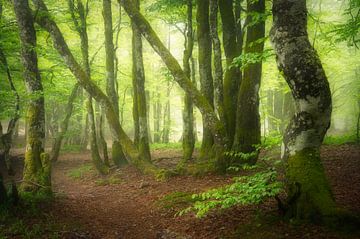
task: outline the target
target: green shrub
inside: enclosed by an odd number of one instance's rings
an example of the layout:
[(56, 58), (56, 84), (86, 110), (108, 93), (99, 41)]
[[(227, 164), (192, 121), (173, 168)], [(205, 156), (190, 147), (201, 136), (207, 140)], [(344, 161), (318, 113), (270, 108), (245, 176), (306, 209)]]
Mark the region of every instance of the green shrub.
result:
[(210, 210), (217, 209), (225, 209), (237, 205), (261, 204), (265, 200), (276, 196), (282, 191), (283, 187), (282, 183), (277, 180), (277, 175), (276, 171), (272, 169), (269, 169), (264, 171), (256, 173), (252, 175), (239, 177), (234, 178), (234, 183), (223, 187), (214, 189), (198, 194), (191, 195), (194, 201), (193, 205), (179, 212), (179, 215), (190, 212), (195, 212), (197, 217), (202, 217), (207, 214)]

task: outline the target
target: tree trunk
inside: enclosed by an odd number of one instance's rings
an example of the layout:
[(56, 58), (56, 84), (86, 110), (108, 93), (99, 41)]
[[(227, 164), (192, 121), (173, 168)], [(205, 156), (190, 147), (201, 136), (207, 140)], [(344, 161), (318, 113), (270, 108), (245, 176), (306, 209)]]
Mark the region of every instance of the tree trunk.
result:
[[(234, 139), (236, 124), (236, 120), (237, 98), (242, 76), (238, 68), (234, 67), (231, 67), (234, 58), (241, 54), (237, 40), (237, 29), (233, 8), (233, 0), (219, 0), (219, 7), (222, 21), (223, 37), (223, 45), (226, 58), (226, 64), (227, 70), (225, 71), (224, 84), (224, 106), (225, 124), (230, 142), (230, 145), (232, 145)], [(241, 27), (240, 30), (241, 33)]]
[(296, 112), (286, 130), (282, 148), (282, 156), (286, 164), (286, 182), (288, 197), (288, 216), (297, 219), (312, 220), (325, 219), (336, 214), (336, 206), (320, 158), (320, 147), (328, 128), (329, 128), (332, 108), (330, 88), (319, 58), (316, 52), (308, 40), (307, 27), (307, 12), (305, 0), (292, 1), (288, 0), (274, 0), (273, 5), (273, 26), (271, 30), (271, 39), (275, 49), (278, 66), (290, 88), (296, 104)]
[[(119, 117), (119, 110), (118, 95), (116, 89), (116, 84), (115, 71), (114, 66), (115, 56), (114, 52), (115, 52), (113, 41), (112, 16), (111, 4), (111, 0), (103, 0), (103, 11), (104, 25), (105, 33), (104, 31), (105, 39), (106, 63), (106, 91), (110, 101), (112, 104), (116, 115)], [(115, 138), (112, 147), (112, 159), (115, 165), (119, 166), (127, 162), (124, 154), (120, 144)]]
[[(138, 146), (141, 156), (150, 162), (151, 159), (149, 140), (148, 124), (147, 111), (146, 97), (145, 88), (145, 72), (143, 62), (142, 43), (141, 34), (137, 28), (137, 27), (132, 21), (132, 26), (133, 36), (132, 40), (133, 62), (133, 75), (134, 95), (137, 98), (134, 101), (134, 110), (137, 109), (138, 118), (136, 120), (138, 124)], [(140, 0), (133, 1), (139, 11), (140, 8)]]
[(49, 32), (54, 44), (54, 47), (63, 58), (65, 63), (78, 81), (86, 91), (98, 101), (104, 110), (110, 127), (111, 132), (120, 142), (125, 154), (130, 162), (145, 173), (156, 174), (158, 178), (164, 176), (163, 172), (147, 161), (142, 158), (134, 144), (126, 134), (120, 124), (118, 118), (109, 99), (93, 81), (91, 81), (89, 77), (75, 59), (68, 47), (61, 32), (54, 21), (51, 18), (46, 6), (42, 0), (33, 0), (34, 6), (44, 14), (38, 14), (35, 20), (44, 29)]
[(92, 98), (90, 95), (88, 98), (87, 104), (87, 108), (89, 120), (89, 124), (90, 126), (89, 131), (90, 141), (91, 151), (92, 161), (97, 170), (100, 174), (107, 174), (108, 172), (108, 167), (106, 167), (104, 163), (103, 163), (99, 153), (97, 139), (96, 135), (95, 120), (95, 116), (92, 103)]
[[(183, 163), (191, 159), (194, 149), (195, 142), (194, 131), (193, 122), (194, 124), (193, 109), (193, 103), (189, 94), (185, 93), (184, 99), (183, 122), (182, 144), (183, 154)], [(192, 0), (187, 0), (187, 23), (185, 42), (185, 48), (183, 58), (183, 66), (184, 72), (189, 79), (191, 78), (191, 74), (194, 69), (191, 69), (190, 62), (192, 55), (194, 43), (193, 24), (193, 13), (192, 15), (193, 7)]]
[(42, 188), (36, 185), (41, 185), (50, 191), (51, 189), (51, 166), (48, 153), (47, 155), (44, 150), (45, 132), (45, 114), (43, 88), (37, 63), (36, 44), (36, 34), (34, 26), (33, 17), (27, 0), (14, 0), (14, 9), (19, 29), (20, 39), (22, 48), (21, 53), (21, 57), (24, 68), (23, 76), (28, 94), (32, 96), (28, 101), (28, 105), (26, 117), (28, 125), (28, 130), (26, 140), (26, 148), (24, 165), (22, 189), (26, 191), (30, 191), (35, 192)]
[(160, 90), (157, 86), (156, 91), (158, 93), (154, 93), (153, 113), (154, 129), (154, 143), (160, 143), (161, 139), (161, 133), (160, 129), (161, 117), (162, 107), (160, 99)]
[(52, 148), (51, 156), (51, 160), (52, 162), (56, 162), (58, 158), (63, 139), (68, 128), (69, 123), (71, 115), (72, 115), (74, 101), (78, 95), (80, 87), (78, 83), (76, 83), (74, 87), (68, 100), (68, 102), (65, 111), (65, 117), (62, 122), (60, 126), (60, 130), (54, 141)]
[[(212, 109), (214, 108), (214, 90), (213, 83), (211, 61), (212, 63), (212, 45), (210, 36), (209, 15), (209, 0), (197, 0), (197, 14), (196, 16), (197, 24), (198, 52), (199, 70), (201, 90), (202, 93), (210, 104)], [(214, 142), (213, 135), (210, 128), (209, 128), (205, 118), (203, 115), (203, 135), (201, 148), (200, 153), (200, 159), (207, 159), (208, 157)]]
[(224, 109), (224, 101), (223, 76), (222, 59), (221, 44), (218, 35), (218, 0), (210, 0), (210, 17), (209, 15), (210, 23), (210, 34), (213, 47), (214, 59), (214, 84), (215, 108), (218, 114), (221, 121), (225, 122)]
[[(261, 127), (259, 111), (259, 93), (262, 69), (262, 62), (258, 62), (256, 63), (252, 63), (245, 67), (244, 72), (244, 76), (242, 80), (238, 96), (238, 104), (235, 139), (232, 150), (244, 153), (251, 153), (256, 151), (256, 145), (261, 144)], [(248, 0), (247, 7), (249, 14), (247, 17), (250, 24), (247, 28), (245, 54), (262, 54), (264, 45), (264, 41), (260, 40), (265, 37), (265, 21), (263, 20), (255, 22), (254, 15), (249, 13), (255, 12), (259, 14), (265, 14), (265, 0), (254, 1)], [(255, 163), (257, 159), (257, 154), (249, 159), (247, 163)]]
[(170, 98), (171, 88), (170, 83), (168, 80), (167, 82), (166, 101), (164, 109), (163, 120), (163, 128), (161, 136), (162, 136), (162, 142), (166, 144), (169, 143), (170, 136), (171, 122), (171, 117)]

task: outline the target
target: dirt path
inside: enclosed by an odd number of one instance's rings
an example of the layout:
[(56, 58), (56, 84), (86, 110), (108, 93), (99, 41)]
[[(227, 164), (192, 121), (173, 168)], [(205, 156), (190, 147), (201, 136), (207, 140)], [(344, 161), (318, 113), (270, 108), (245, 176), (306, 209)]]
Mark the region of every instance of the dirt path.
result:
[[(95, 182), (100, 179), (94, 175), (90, 175), (79, 180), (69, 177), (69, 171), (82, 165), (90, 163), (88, 154), (67, 153), (61, 156), (53, 171), (53, 178), (54, 190), (61, 194), (57, 198), (53, 206), (54, 215), (61, 221), (81, 224), (87, 232), (85, 238), (123, 238), (127, 239), (182, 238), (204, 239), (230, 237), (239, 238), (239, 232), (242, 238), (343, 238), (317, 226), (294, 227), (280, 221), (265, 223), (261, 222), (255, 229), (248, 223), (254, 220), (255, 211), (260, 208), (263, 213), (270, 215), (274, 214), (276, 210), (276, 204), (273, 200), (256, 207), (241, 207), (220, 213), (213, 214), (201, 220), (195, 218), (191, 215), (180, 217), (174, 217), (174, 210), (164, 210), (156, 204), (157, 200), (169, 193), (178, 191), (193, 192), (198, 192), (230, 182), (230, 177), (222, 176), (209, 176), (198, 178), (184, 176), (172, 178), (165, 182), (158, 182), (149, 177), (143, 175), (133, 168), (129, 166), (113, 173), (121, 181), (114, 184), (100, 186)], [(334, 194), (339, 204), (353, 211), (360, 212), (360, 149), (355, 146), (324, 146), (322, 152), (327, 172), (334, 190)], [(162, 153), (156, 153), (155, 157), (161, 158)], [(174, 158), (177, 153), (172, 153)]]
[[(314, 225), (303, 225), (297, 226), (281, 221), (277, 215), (277, 205), (275, 201), (271, 200), (259, 206), (241, 207), (213, 213), (202, 219), (197, 219), (192, 215), (187, 215), (180, 217), (174, 217), (176, 210), (159, 205), (159, 200), (170, 193), (177, 192), (199, 192), (231, 182), (231, 176), (210, 175), (201, 178), (186, 176), (175, 177), (163, 182), (157, 182), (152, 177), (144, 176), (135, 169), (129, 166), (118, 170), (114, 170), (109, 178), (101, 178), (93, 171), (89, 171), (91, 163), (89, 153), (67, 153), (62, 155), (53, 168), (53, 188), (56, 193), (55, 201), (48, 207), (44, 207), (44, 215), (52, 215), (52, 223), (63, 225), (65, 229), (56, 229), (61, 238), (72, 239), (90, 239), (94, 238), (125, 239), (178, 239), (182, 238), (203, 239), (228, 238), (269, 239), (274, 238), (335, 238), (360, 238), (358, 237), (335, 233)], [(334, 195), (338, 204), (360, 215), (360, 147), (352, 145), (323, 146), (322, 153), (325, 168), (333, 189)], [(173, 166), (180, 157), (180, 152), (175, 150), (161, 150), (152, 152), (156, 162), (163, 167)], [(16, 158), (17, 178), (21, 177), (22, 160), (17, 160), (23, 156), (23, 151), (15, 152)], [(79, 177), (80, 168), (86, 169), (79, 179), (73, 177)], [(49, 238), (46, 234), (41, 238)], [(70, 175), (75, 170), (75, 176)]]

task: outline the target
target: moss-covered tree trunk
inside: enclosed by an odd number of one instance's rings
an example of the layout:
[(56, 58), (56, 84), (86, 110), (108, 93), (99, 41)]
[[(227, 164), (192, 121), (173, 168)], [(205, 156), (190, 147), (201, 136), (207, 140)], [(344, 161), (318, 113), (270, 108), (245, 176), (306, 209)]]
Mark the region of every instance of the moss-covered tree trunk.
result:
[[(237, 39), (237, 30), (239, 30), (241, 36), (241, 27), (237, 28), (235, 15), (234, 14), (234, 0), (219, 0), (219, 8), (221, 16), (222, 23), (223, 37), (223, 43), (224, 51), (226, 58), (226, 69), (224, 79), (224, 108), (225, 124), (229, 140), (229, 144), (232, 145), (234, 139), (236, 124), (236, 117), (237, 101), (238, 93), (241, 82), (242, 75), (239, 69), (235, 67), (231, 67), (234, 58), (241, 54), (241, 48), (238, 46), (242, 44), (242, 41)], [(241, 25), (241, 21), (239, 24)]]
[(274, 46), (278, 66), (290, 88), (296, 104), (296, 112), (286, 130), (283, 143), (282, 154), (286, 164), (286, 182), (288, 197), (288, 207), (287, 215), (292, 218), (306, 220), (326, 219), (336, 214), (336, 206), (321, 162), (319, 150), (330, 123), (332, 107), (331, 94), (328, 81), (318, 56), (308, 39), (307, 26), (307, 12), (305, 0), (292, 1), (288, 0), (274, 0), (273, 5), (273, 26), (271, 30), (271, 39)]
[[(261, 144), (261, 127), (259, 111), (259, 93), (262, 71), (262, 61), (249, 64), (244, 68), (244, 73), (239, 92), (237, 104), (238, 104), (235, 137), (232, 149), (243, 153), (251, 153), (256, 151), (256, 145)], [(251, 24), (247, 27), (245, 51), (245, 54), (263, 54), (264, 42), (262, 39), (265, 37), (265, 21), (261, 20), (259, 21), (255, 19), (256, 14), (254, 12), (258, 14), (265, 14), (265, 0), (254, 1), (248, 0), (247, 4), (248, 16), (247, 22)], [(248, 160), (248, 163), (255, 163), (257, 159), (257, 154)]]
[(65, 116), (63, 120), (60, 125), (60, 130), (57, 135), (55, 139), (52, 147), (51, 156), (51, 160), (52, 162), (56, 162), (58, 158), (62, 143), (62, 141), (68, 128), (71, 115), (73, 110), (74, 102), (79, 93), (80, 86), (77, 82), (73, 88), (68, 100), (65, 111)]
[(26, 148), (24, 165), (22, 189), (28, 191), (36, 191), (41, 188), (45, 188), (51, 191), (51, 176), (50, 167), (51, 169), (49, 155), (44, 152), (45, 136), (45, 114), (43, 90), (42, 84), (38, 67), (38, 63), (36, 50), (36, 35), (32, 13), (27, 0), (14, 0), (14, 9), (19, 30), (21, 45), (21, 58), (24, 68), (23, 75), (27, 91), (31, 97), (28, 102), (26, 117), (28, 128), (26, 139)]
[[(140, 153), (146, 159), (150, 161), (151, 157), (149, 143), (149, 139), (147, 111), (146, 97), (145, 86), (145, 73), (143, 61), (143, 51), (141, 35), (136, 25), (137, 24), (132, 23), (133, 38), (132, 39), (133, 75), (134, 99), (134, 111), (137, 111), (138, 117), (136, 120), (134, 115), (134, 122), (138, 122), (138, 146)], [(134, 1), (138, 10), (140, 9), (140, 0)]]
[[(184, 99), (183, 122), (182, 144), (183, 152), (183, 163), (191, 159), (194, 149), (195, 142), (194, 131), (194, 122), (193, 107), (193, 103), (189, 94), (185, 92)], [(187, 0), (186, 4), (187, 6), (187, 18), (186, 27), (185, 46), (183, 58), (183, 70), (186, 75), (190, 80), (192, 71), (190, 62), (192, 55), (194, 43), (193, 24), (193, 7), (192, 0)]]
[[(209, 0), (197, 0), (197, 12), (196, 16), (197, 26), (198, 53), (199, 71), (201, 92), (205, 97), (211, 106), (212, 110), (214, 107), (214, 92), (212, 72), (212, 46), (210, 34), (209, 15)], [(208, 158), (210, 152), (214, 142), (213, 135), (210, 128), (209, 128), (205, 118), (203, 115), (203, 132), (202, 143), (200, 153), (200, 159), (204, 159)]]
[(210, 0), (210, 12), (209, 16), (210, 30), (210, 34), (213, 48), (214, 60), (213, 58), (214, 64), (214, 98), (215, 108), (218, 114), (221, 121), (226, 122), (224, 112), (224, 99), (223, 78), (222, 55), (221, 47), (221, 43), (218, 34), (218, 0)]
[[(103, 0), (103, 11), (104, 25), (105, 33), (104, 31), (105, 39), (105, 45), (106, 57), (105, 61), (106, 67), (106, 91), (109, 98), (118, 117), (119, 117), (119, 105), (118, 100), (119, 102), (118, 95), (116, 89), (116, 82), (114, 65), (115, 59), (115, 51), (113, 41), (113, 30), (112, 17), (111, 0)], [(119, 141), (115, 138), (112, 145), (112, 159), (115, 165), (119, 166), (127, 162)]]

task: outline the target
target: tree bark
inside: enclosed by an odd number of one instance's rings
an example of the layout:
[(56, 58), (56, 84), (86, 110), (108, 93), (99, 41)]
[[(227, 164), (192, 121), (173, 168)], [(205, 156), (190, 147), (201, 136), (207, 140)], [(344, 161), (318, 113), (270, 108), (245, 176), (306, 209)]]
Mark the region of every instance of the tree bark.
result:
[(44, 186), (47, 190), (51, 190), (51, 176), (49, 155), (44, 152), (45, 134), (45, 114), (43, 90), (42, 84), (38, 67), (38, 63), (36, 51), (36, 33), (35, 31), (33, 17), (27, 0), (14, 0), (14, 9), (19, 30), (21, 45), (21, 58), (24, 69), (23, 75), (27, 91), (32, 96), (29, 100), (26, 117), (28, 128), (26, 140), (26, 148), (24, 165), (23, 178), (24, 181), (21, 186), (23, 190), (35, 192), (41, 189), (38, 185)]
[[(136, 110), (138, 119), (134, 114), (135, 127), (137, 127), (136, 124), (138, 124), (138, 132), (138, 136), (134, 136), (138, 139), (138, 146), (140, 153), (143, 157), (149, 161), (151, 160), (149, 141), (148, 123), (147, 112), (146, 96), (145, 87), (145, 72), (143, 62), (143, 51), (141, 35), (136, 25), (132, 21), (132, 26), (133, 36), (132, 40), (133, 62), (133, 76), (134, 98), (134, 113)], [(135, 0), (134, 2), (138, 10), (140, 9), (140, 0)]]
[[(183, 153), (183, 163), (191, 159), (194, 149), (195, 142), (194, 131), (194, 122), (193, 107), (193, 103), (189, 94), (185, 92), (184, 100), (183, 121), (182, 145)], [(193, 7), (192, 0), (187, 0), (187, 17), (185, 43), (185, 47), (183, 57), (183, 68), (184, 72), (188, 79), (191, 79), (191, 74), (194, 69), (191, 69), (190, 61), (192, 56), (193, 48), (194, 44), (193, 23)]]
[[(105, 47), (106, 57), (105, 61), (106, 67), (106, 91), (110, 101), (112, 104), (116, 115), (119, 117), (119, 103), (118, 95), (116, 89), (116, 82), (114, 64), (115, 60), (115, 56), (114, 52), (115, 52), (113, 41), (113, 32), (111, 0), (103, 0), (103, 11), (104, 25), (105, 33), (104, 31), (105, 39)], [(119, 166), (127, 162), (124, 154), (120, 144), (115, 138), (112, 147), (112, 159), (115, 165)]]
[(234, 58), (241, 54), (237, 40), (237, 29), (233, 7), (233, 0), (219, 0), (219, 8), (221, 16), (223, 33), (223, 45), (226, 58), (226, 69), (224, 79), (224, 106), (225, 124), (230, 142), (231, 146), (234, 140), (236, 124), (236, 113), (238, 97), (238, 93), (241, 82), (242, 77), (241, 73), (238, 68), (231, 66)]
[(214, 60), (214, 96), (215, 108), (218, 114), (221, 121), (226, 122), (226, 119), (224, 115), (224, 98), (223, 79), (222, 56), (221, 48), (221, 44), (220, 40), (218, 36), (218, 0), (210, 0), (210, 13), (209, 17), (210, 25), (210, 34), (213, 48)]
[[(256, 63), (252, 63), (245, 67), (244, 72), (244, 76), (241, 83), (237, 101), (238, 105), (237, 114), (235, 140), (234, 138), (233, 150), (245, 153), (251, 153), (256, 151), (256, 145), (261, 144), (261, 127), (259, 111), (259, 92), (261, 80), (262, 68), (262, 62), (258, 62)], [(255, 19), (254, 18), (253, 12), (257, 12), (259, 14), (265, 14), (265, 0), (254, 1), (248, 0), (247, 5), (248, 15), (247, 17), (250, 24), (247, 28), (245, 54), (262, 54), (264, 46), (264, 41), (260, 40), (265, 37), (265, 21), (261, 20), (254, 23)], [(257, 154), (249, 159), (247, 163), (255, 163), (257, 159)]]
[(316, 52), (309, 42), (307, 30), (307, 12), (305, 0), (294, 1), (288, 0), (274, 0), (273, 5), (273, 26), (271, 30), (271, 38), (276, 54), (277, 64), (291, 90), (296, 106), (296, 111), (284, 135), (282, 150), (282, 156), (286, 164), (286, 182), (288, 197), (288, 207), (287, 215), (296, 219), (315, 220), (324, 220), (336, 214), (336, 206), (321, 162), (319, 150), (330, 123), (332, 104), (330, 88), (319, 58)]
[[(197, 29), (198, 51), (199, 70), (200, 80), (201, 92), (205, 97), (209, 103), (212, 109), (214, 109), (214, 92), (211, 61), (212, 63), (212, 45), (210, 36), (209, 13), (209, 0), (197, 0), (197, 13), (196, 17), (197, 23)], [(200, 159), (206, 159), (210, 152), (214, 142), (213, 135), (206, 121), (206, 119), (203, 114), (203, 135), (201, 148), (200, 153)]]

